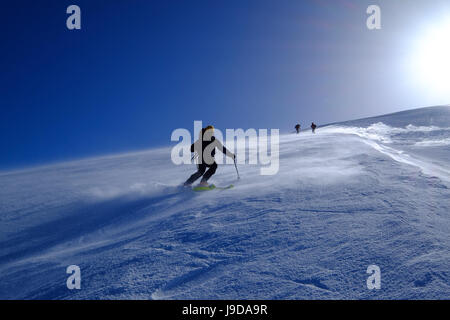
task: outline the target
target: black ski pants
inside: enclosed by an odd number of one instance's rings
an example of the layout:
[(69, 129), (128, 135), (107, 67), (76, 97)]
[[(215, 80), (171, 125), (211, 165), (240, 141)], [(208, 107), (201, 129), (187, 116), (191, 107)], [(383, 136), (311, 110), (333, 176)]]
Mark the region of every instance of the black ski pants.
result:
[[(196, 180), (202, 176), (203, 176), (201, 182), (207, 182), (210, 177), (215, 173), (217, 169), (217, 165), (215, 161), (213, 164), (209, 165), (202, 163), (198, 165), (198, 171), (193, 174), (185, 183), (185, 185), (192, 185)], [(209, 168), (207, 171), (205, 169)]]

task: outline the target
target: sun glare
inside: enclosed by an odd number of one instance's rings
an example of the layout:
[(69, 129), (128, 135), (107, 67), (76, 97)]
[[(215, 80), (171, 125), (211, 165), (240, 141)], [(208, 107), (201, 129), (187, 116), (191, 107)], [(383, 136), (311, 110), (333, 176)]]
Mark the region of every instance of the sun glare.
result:
[(426, 31), (419, 41), (418, 45), (414, 53), (415, 57), (413, 60), (413, 68), (417, 72), (415, 76), (424, 87), (424, 89), (436, 94), (445, 94), (450, 97), (450, 19), (442, 23), (434, 26)]

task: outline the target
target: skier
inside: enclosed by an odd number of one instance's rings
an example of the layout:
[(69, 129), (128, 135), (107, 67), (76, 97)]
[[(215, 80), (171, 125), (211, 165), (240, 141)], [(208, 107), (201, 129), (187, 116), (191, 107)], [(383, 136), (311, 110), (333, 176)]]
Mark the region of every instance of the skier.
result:
[[(208, 126), (201, 130), (199, 139), (191, 145), (191, 152), (195, 152), (199, 155), (198, 164), (198, 171), (191, 175), (189, 179), (184, 183), (184, 186), (190, 186), (199, 178), (203, 176), (199, 186), (206, 187), (208, 186), (207, 180), (217, 171), (217, 164), (214, 159), (215, 153), (215, 149), (217, 148), (232, 159), (235, 159), (235, 155), (225, 148), (222, 143), (215, 138), (214, 133), (214, 126)], [(207, 167), (209, 169), (206, 171)]]
[(297, 134), (299, 134), (301, 128), (300, 124), (297, 124), (295, 127)]
[(313, 121), (311, 125), (312, 133), (315, 133), (315, 130), (317, 126), (316, 125)]

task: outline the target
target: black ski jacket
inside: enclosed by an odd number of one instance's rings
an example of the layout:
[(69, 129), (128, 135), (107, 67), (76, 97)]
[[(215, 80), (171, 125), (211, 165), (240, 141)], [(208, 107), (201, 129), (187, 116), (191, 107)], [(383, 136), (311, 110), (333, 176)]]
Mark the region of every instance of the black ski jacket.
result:
[(202, 161), (206, 160), (205, 155), (205, 149), (209, 146), (210, 146), (208, 150), (211, 150), (211, 157), (214, 158), (215, 154), (216, 148), (220, 150), (225, 154), (230, 157), (234, 156), (222, 143), (213, 136), (212, 136), (210, 141), (203, 141), (199, 139), (194, 143), (191, 146), (191, 152), (196, 152), (200, 155), (201, 154), (203, 158)]

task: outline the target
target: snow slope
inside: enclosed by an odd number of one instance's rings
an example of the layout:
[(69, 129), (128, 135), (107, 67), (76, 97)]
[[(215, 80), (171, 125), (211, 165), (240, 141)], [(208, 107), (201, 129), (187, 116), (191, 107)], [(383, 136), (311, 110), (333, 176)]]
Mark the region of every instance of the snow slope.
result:
[[(241, 181), (237, 181), (234, 166), (221, 165), (211, 181), (218, 185), (236, 184), (232, 190), (196, 193), (175, 188), (195, 170), (194, 166), (175, 166), (170, 163), (170, 148), (84, 160), (0, 174), (0, 299), (423, 299), (450, 299), (450, 163), (450, 107), (433, 107), (319, 127), (315, 136), (309, 132), (280, 136), (280, 172), (274, 176), (261, 176), (257, 165), (240, 166)], [(81, 266), (81, 290), (68, 290), (66, 286), (66, 266)], [(381, 268), (381, 290), (367, 290), (367, 267), (374, 264)]]

